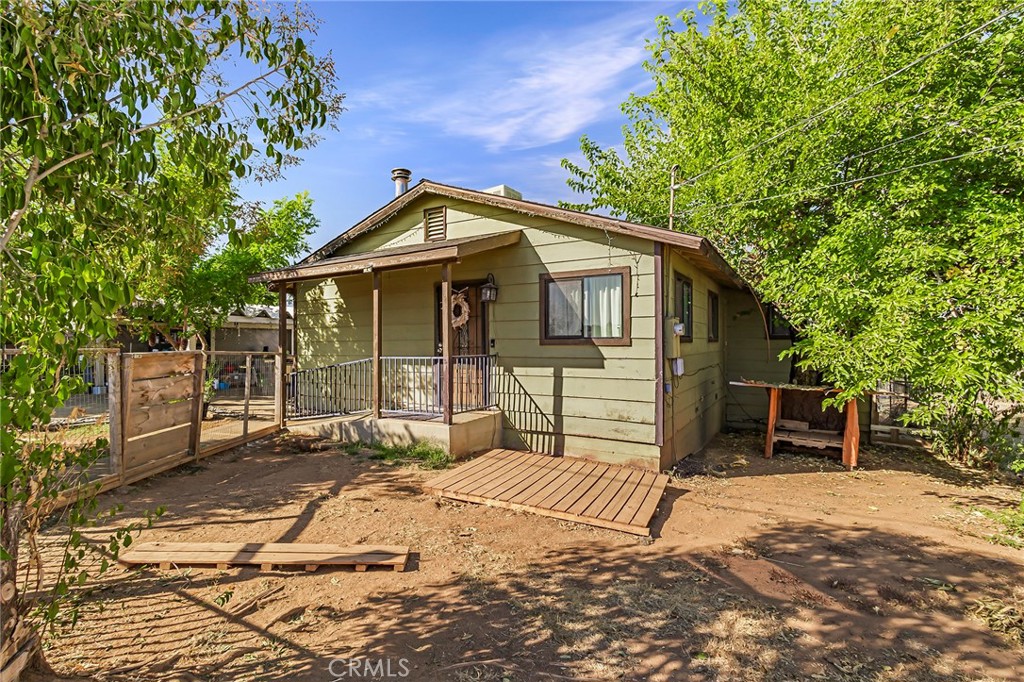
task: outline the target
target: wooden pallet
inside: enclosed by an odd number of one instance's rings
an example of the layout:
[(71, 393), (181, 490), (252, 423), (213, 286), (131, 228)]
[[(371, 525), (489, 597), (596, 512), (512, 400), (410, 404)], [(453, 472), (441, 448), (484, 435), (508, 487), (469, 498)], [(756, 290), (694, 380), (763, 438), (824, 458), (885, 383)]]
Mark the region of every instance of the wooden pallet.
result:
[(314, 571), (321, 566), (354, 566), (356, 571), (364, 571), (371, 566), (385, 566), (400, 572), (405, 570), (410, 548), (402, 546), (341, 546), (324, 544), (272, 543), (204, 543), (148, 542), (138, 544), (119, 556), (119, 562), (128, 565), (155, 565), (164, 570), (182, 566), (213, 566), (219, 569), (226, 569), (230, 566), (257, 565), (263, 570), (271, 570), (274, 566), (283, 567), (303, 566), (307, 571)]
[(552, 517), (646, 536), (650, 535), (649, 525), (668, 482), (668, 476), (648, 471), (569, 457), (554, 457), (541, 454), (507, 450), (492, 450), (461, 466), (426, 483), (424, 490), (447, 498), (530, 512)]

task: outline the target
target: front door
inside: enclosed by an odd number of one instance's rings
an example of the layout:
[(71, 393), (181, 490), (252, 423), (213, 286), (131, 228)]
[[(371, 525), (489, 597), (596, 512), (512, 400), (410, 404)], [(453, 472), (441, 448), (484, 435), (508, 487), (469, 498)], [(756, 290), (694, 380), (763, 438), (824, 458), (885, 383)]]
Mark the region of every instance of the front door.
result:
[[(458, 409), (472, 409), (484, 406), (485, 386), (487, 361), (483, 356), (488, 355), (487, 304), (480, 301), (480, 287), (485, 281), (467, 282), (456, 282), (452, 284), (453, 327), (452, 334), (453, 374), (454, 378), (453, 395), (454, 406)], [(442, 356), (442, 322), (444, 318), (440, 285), (435, 290), (435, 347), (437, 356)]]

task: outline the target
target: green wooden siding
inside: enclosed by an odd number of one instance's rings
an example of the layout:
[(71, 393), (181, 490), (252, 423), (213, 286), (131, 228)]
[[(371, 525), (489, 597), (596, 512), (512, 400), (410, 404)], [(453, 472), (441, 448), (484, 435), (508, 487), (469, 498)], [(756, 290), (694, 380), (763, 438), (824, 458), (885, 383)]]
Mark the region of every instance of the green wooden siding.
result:
[[(680, 341), (684, 367), (683, 376), (673, 376), (671, 362), (666, 360), (665, 379), (669, 389), (663, 393), (665, 421), (665, 446), (661, 464), (664, 469), (676, 461), (700, 450), (721, 430), (724, 415), (726, 395), (725, 360), (728, 337), (724, 320), (726, 314), (725, 289), (696, 267), (676, 250), (666, 249), (663, 259), (665, 306), (665, 316), (674, 317), (676, 307), (674, 283), (676, 272), (690, 279), (693, 285), (693, 328), (692, 341)], [(719, 293), (719, 339), (713, 342), (708, 339), (708, 291)], [(666, 332), (666, 345), (671, 343), (670, 335)]]
[[(496, 390), (505, 419), (504, 438), (505, 446), (599, 458), (606, 461), (658, 468), (660, 455), (654, 427), (655, 365), (654, 245), (649, 241), (463, 202), (424, 197), (377, 229), (338, 249), (336, 256), (423, 242), (422, 210), (427, 206), (447, 205), (448, 239), (521, 229), (524, 237), (518, 246), (470, 257), (452, 267), (454, 280), (478, 280), (492, 273), (499, 287), (499, 299), (487, 312), (499, 368)], [(540, 279), (541, 274), (622, 266), (630, 267), (631, 338), (631, 346), (541, 345), (539, 337)], [(297, 338), (300, 367), (311, 367), (370, 356), (371, 280), (367, 274), (304, 284), (298, 288)], [(435, 312), (434, 286), (440, 279), (440, 268), (436, 266), (383, 273), (383, 354), (388, 355), (434, 355)]]

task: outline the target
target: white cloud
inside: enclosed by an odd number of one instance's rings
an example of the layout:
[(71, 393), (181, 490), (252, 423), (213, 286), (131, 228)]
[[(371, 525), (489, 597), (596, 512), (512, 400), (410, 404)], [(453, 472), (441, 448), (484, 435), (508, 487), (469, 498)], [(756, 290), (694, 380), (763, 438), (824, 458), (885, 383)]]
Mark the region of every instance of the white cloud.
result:
[(360, 106), (387, 108), (407, 121), (425, 124), (449, 135), (479, 140), (492, 152), (540, 147), (578, 135), (588, 124), (617, 113), (619, 105), (637, 79), (636, 66), (645, 59), (644, 39), (654, 32), (653, 14), (637, 11), (565, 30), (505, 37), (476, 53), (472, 63), (441, 66), (432, 70), (418, 72), (415, 79), (403, 78), (376, 90), (354, 93), (348, 104), (354, 109)]

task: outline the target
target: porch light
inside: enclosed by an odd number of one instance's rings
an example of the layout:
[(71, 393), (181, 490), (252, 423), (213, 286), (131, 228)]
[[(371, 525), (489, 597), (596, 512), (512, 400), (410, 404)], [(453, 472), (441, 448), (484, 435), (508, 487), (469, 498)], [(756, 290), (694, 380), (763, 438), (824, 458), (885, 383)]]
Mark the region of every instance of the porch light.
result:
[(480, 286), (480, 300), (483, 302), (493, 302), (497, 300), (498, 288), (494, 281), (493, 275), (489, 273), (487, 276), (487, 283)]

